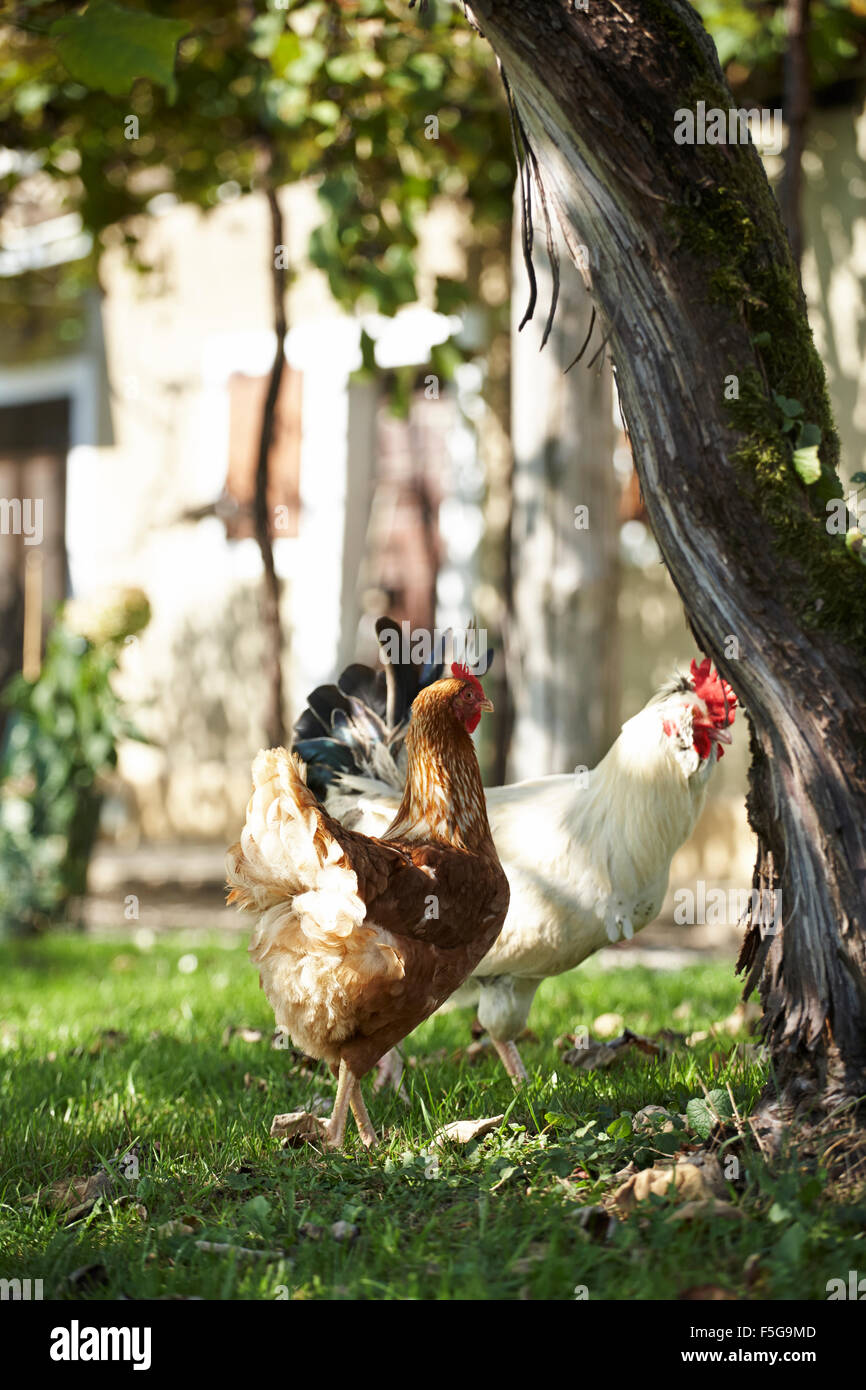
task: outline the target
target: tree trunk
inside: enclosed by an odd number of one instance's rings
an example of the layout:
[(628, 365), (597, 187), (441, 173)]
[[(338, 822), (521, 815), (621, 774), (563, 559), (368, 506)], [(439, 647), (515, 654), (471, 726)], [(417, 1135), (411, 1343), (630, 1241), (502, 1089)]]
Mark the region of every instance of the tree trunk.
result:
[(265, 720), (266, 739), (271, 747), (285, 744), (285, 727), (283, 710), (282, 635), (280, 608), (281, 586), (275, 567), (271, 534), (271, 520), (268, 497), (269, 463), (275, 428), (276, 408), (284, 371), (287, 324), (285, 305), (286, 282), (284, 225), (276, 188), (267, 178), (263, 189), (269, 208), (272, 242), (270, 257), (272, 279), (275, 349), (261, 420), (257, 458), (254, 510), (255, 533), (263, 564), (263, 586), (262, 617), (267, 646), (266, 667), (267, 690)]
[[(477, 747), (485, 783), (498, 786), (505, 782), (513, 716), (510, 683), (505, 677), (510, 668), (509, 638), (513, 608), (510, 531), (512, 508), (513, 457), (511, 435), (511, 335), (507, 300), (510, 283), (511, 219), (499, 225), (495, 240), (473, 238), (466, 250), (467, 301), (475, 307), (471, 329), (471, 352), (484, 360), (484, 370), (481, 397), (484, 407), (475, 423), (478, 457), (484, 480), (483, 533), (474, 561), (475, 573), (473, 616), (497, 656), (485, 678), (485, 688), (495, 704), (496, 719), (480, 726)], [(498, 84), (499, 78), (493, 69), (488, 81)]]
[[(825, 502), (842, 491), (835, 473), (838, 451), (823, 370), (812, 341), (798, 271), (759, 158), (751, 144), (676, 143), (677, 111), (734, 107), (711, 42), (686, 0), (618, 0), (573, 10), (569, 0), (474, 0), (473, 15), (504, 67), (542, 184), (574, 259), (584, 243), (593, 253), (592, 290), (603, 321), (651, 524), (698, 639), (733, 686), (750, 715), (753, 750), (748, 809), (760, 842), (754, 884), (781, 891), (781, 919), (754, 912), (742, 962), (761, 986), (765, 1029), (786, 1114), (792, 1102), (828, 1106), (866, 1093), (866, 570), (828, 528)], [(791, 440), (773, 393), (802, 403), (802, 420), (821, 429), (822, 477), (808, 488), (793, 468)]]
[(810, 10), (810, 0), (786, 0), (786, 25), (788, 42), (785, 57), (785, 117), (788, 129), (788, 139), (780, 196), (783, 218), (791, 244), (795, 262), (799, 265), (802, 258), (802, 222), (801, 209), (802, 187), (802, 162), (810, 100), (808, 37)]
[[(619, 732), (618, 703), (619, 492), (612, 459), (615, 442), (610, 365), (599, 360), (587, 367), (595, 349), (571, 366), (591, 316), (592, 303), (577, 267), (561, 263), (558, 310), (545, 348), (540, 352), (544, 322), (536, 317), (517, 330), (525, 309), (519, 210), (515, 219), (515, 252), (512, 282), (512, 441), (514, 453), (512, 536), (514, 611), (509, 649), (514, 722), (508, 767), (509, 781), (595, 766)], [(539, 303), (545, 316), (554, 285), (543, 242), (536, 242), (533, 255)]]

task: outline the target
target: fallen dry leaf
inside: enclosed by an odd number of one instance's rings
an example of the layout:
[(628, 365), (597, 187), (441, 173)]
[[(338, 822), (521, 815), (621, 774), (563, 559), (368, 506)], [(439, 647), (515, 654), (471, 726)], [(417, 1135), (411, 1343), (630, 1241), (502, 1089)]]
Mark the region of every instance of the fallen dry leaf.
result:
[(596, 1043), (589, 1040), (587, 1044), (577, 1046), (563, 1053), (562, 1061), (567, 1065), (586, 1071), (593, 1070), (604, 1070), (624, 1058), (625, 1054), (610, 1044), (602, 1042)]
[(504, 1114), (477, 1120), (463, 1120), (452, 1122), (436, 1132), (431, 1141), (431, 1146), (443, 1146), (449, 1144), (466, 1145), (475, 1140), (483, 1137), (498, 1127), (504, 1119)]
[(677, 1220), (714, 1219), (719, 1217), (739, 1220), (743, 1219), (743, 1212), (731, 1203), (717, 1198), (709, 1198), (687, 1202), (674, 1209), (670, 1214), (669, 1220)]
[(299, 1111), (275, 1115), (270, 1128), (270, 1137), (279, 1137), (285, 1140), (291, 1145), (302, 1144), (309, 1140), (322, 1140), (322, 1122), (313, 1114), (308, 1111)]
[(113, 1186), (113, 1176), (103, 1169), (91, 1176), (59, 1180), (25, 1199), (26, 1203), (38, 1203), (47, 1205), (50, 1210), (66, 1211), (66, 1224), (70, 1224), (80, 1219), (91, 1211), (99, 1198), (110, 1194)]
[(244, 1042), (255, 1043), (263, 1040), (264, 1034), (261, 1029), (242, 1025), (238, 1026), (229, 1025), (224, 1031), (222, 1037), (222, 1046), (226, 1047), (233, 1038), (237, 1038)]
[(663, 1028), (653, 1035), (653, 1041), (662, 1044), (667, 1051), (679, 1049), (687, 1047), (687, 1037), (685, 1034), (669, 1028)]
[(725, 1197), (726, 1189), (718, 1161), (708, 1155), (699, 1155), (701, 1162), (691, 1159), (674, 1164), (666, 1164), (642, 1170), (630, 1177), (614, 1194), (614, 1203), (621, 1212), (628, 1213), (639, 1203), (648, 1200), (651, 1194), (672, 1198), (676, 1201), (692, 1202)]
[(612, 1037), (622, 1032), (625, 1022), (624, 1016), (616, 1012), (607, 1012), (598, 1016), (593, 1022), (593, 1031), (603, 1038)]
[(647, 1105), (635, 1114), (632, 1121), (634, 1130), (654, 1133), (660, 1131), (664, 1133), (670, 1132), (675, 1128), (674, 1117), (665, 1107), (657, 1105)]
[(162, 1238), (168, 1238), (180, 1235), (190, 1235), (194, 1234), (194, 1227), (181, 1220), (171, 1220), (160, 1225), (157, 1229), (157, 1235)]
[(345, 1221), (341, 1220), (332, 1224), (331, 1229), (331, 1235), (333, 1239), (339, 1243), (350, 1243), (356, 1239), (359, 1234), (359, 1226)]
[[(562, 1061), (581, 1070), (603, 1070), (625, 1057), (632, 1046), (648, 1042), (625, 1029), (621, 1035), (606, 1042), (600, 1042), (589, 1036), (578, 1039), (575, 1047), (564, 1053)], [(659, 1050), (651, 1046), (640, 1049), (651, 1051), (655, 1056)]]
[(664, 1050), (659, 1040), (632, 1033), (626, 1029), (620, 1039), (615, 1039), (611, 1045), (625, 1046), (630, 1045), (649, 1056), (659, 1056)]

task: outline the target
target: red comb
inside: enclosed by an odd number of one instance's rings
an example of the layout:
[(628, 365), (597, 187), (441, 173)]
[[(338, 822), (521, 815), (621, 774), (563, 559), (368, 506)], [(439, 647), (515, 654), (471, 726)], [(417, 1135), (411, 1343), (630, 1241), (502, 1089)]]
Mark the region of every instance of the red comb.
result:
[(468, 681), (477, 688), (479, 692), (483, 695), (483, 689), (479, 680), (473, 673), (471, 673), (466, 665), (454, 662), (451, 667), (452, 675), (457, 678)]
[(708, 656), (698, 665), (697, 660), (692, 660), (690, 669), (692, 682), (695, 692), (705, 703), (714, 725), (721, 728), (734, 723), (737, 697), (728, 682), (724, 680), (712, 666), (711, 660)]

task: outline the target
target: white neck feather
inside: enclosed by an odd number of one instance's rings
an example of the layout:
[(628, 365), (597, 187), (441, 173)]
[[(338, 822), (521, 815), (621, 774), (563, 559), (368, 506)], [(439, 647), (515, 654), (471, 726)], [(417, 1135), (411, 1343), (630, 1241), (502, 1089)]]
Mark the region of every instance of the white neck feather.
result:
[(608, 860), (606, 867), (613, 879), (630, 868), (639, 878), (656, 872), (669, 860), (691, 832), (703, 808), (709, 776), (717, 756), (714, 746), (709, 759), (695, 761), (695, 770), (687, 776), (682, 757), (677, 758), (671, 738), (662, 731), (663, 706), (652, 705), (628, 720), (608, 754), (589, 775), (589, 786), (570, 797), (569, 829), (576, 837), (592, 826), (594, 844), (604, 845)]

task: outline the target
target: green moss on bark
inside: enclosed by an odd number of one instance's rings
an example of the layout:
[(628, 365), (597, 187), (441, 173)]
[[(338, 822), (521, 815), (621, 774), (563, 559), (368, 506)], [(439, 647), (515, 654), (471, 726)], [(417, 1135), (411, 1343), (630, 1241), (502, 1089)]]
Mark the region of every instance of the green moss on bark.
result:
[[(866, 643), (866, 568), (847, 551), (843, 538), (827, 532), (827, 500), (844, 495), (838, 474), (839, 448), (822, 362), (813, 342), (797, 270), (776, 207), (766, 208), (773, 196), (757, 153), (708, 145), (701, 150), (703, 175), (695, 207), (676, 207), (670, 218), (681, 247), (706, 266), (710, 302), (724, 304), (747, 329), (755, 345), (750, 363), (729, 363), (727, 370), (738, 377), (740, 398), (726, 402), (731, 429), (738, 436), (730, 457), (759, 510), (774, 549), (795, 561), (803, 579), (798, 608), (804, 625), (826, 629), (848, 644)], [(820, 427), (821, 480), (807, 488), (795, 470), (791, 442), (782, 427), (785, 421), (773, 397), (777, 394), (800, 401), (804, 420)], [(732, 99), (723, 89), (705, 84), (684, 103), (693, 107), (699, 99), (727, 109)]]
[(706, 55), (692, 27), (672, 10), (669, 0), (641, 0), (641, 18), (643, 22), (652, 21), (652, 27), (661, 29), (667, 37), (697, 70), (706, 65)]

